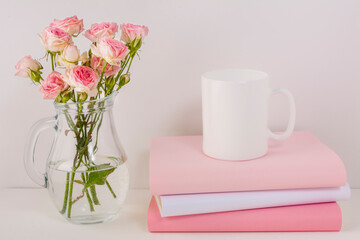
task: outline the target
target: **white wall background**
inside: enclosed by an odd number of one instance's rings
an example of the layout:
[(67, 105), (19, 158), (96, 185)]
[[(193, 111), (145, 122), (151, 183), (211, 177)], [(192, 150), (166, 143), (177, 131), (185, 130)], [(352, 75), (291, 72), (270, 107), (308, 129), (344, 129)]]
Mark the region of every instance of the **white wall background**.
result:
[[(55, 18), (64, 18), (75, 14), (84, 19), (86, 27), (101, 21), (129, 22), (148, 25), (150, 33), (142, 49), (141, 59), (134, 64), (131, 84), (121, 90), (115, 106), (115, 114), (118, 132), (129, 157), (132, 188), (148, 188), (148, 155), (150, 138), (156, 136), (201, 134), (201, 104), (200, 75), (205, 71), (218, 68), (233, 67), (260, 69), (269, 73), (274, 87), (286, 87), (293, 92), (297, 105), (297, 130), (310, 130), (342, 157), (347, 169), (349, 182), (354, 187), (360, 187), (360, 1), (288, 1), (255, 1), (202, 0), (172, 1), (167, 0), (145, 1), (132, 0), (126, 1), (115, 0), (57, 1), (11, 1), (0, 2), (0, 54), (1, 82), (0, 105), (0, 154), (1, 158), (0, 183), (2, 187), (34, 186), (24, 170), (22, 159), (25, 137), (31, 125), (40, 118), (53, 115), (54, 111), (51, 101), (44, 101), (37, 88), (31, 85), (29, 80), (14, 77), (14, 66), (21, 57), (28, 54), (40, 58), (44, 52), (36, 35)], [(273, 99), (270, 116), (270, 125), (273, 130), (280, 130), (285, 127), (287, 119), (287, 107), (280, 97)], [(44, 158), (50, 145), (51, 131), (40, 139), (41, 148), (38, 155)], [(83, 50), (88, 47), (89, 42), (84, 39), (79, 47)], [(44, 160), (40, 160), (40, 168), (44, 168)]]

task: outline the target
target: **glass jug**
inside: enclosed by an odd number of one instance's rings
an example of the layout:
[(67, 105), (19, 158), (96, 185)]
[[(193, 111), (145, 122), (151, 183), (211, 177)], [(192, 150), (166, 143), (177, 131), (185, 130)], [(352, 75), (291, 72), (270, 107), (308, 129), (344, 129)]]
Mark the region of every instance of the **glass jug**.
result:
[[(57, 210), (68, 220), (73, 223), (100, 223), (111, 219), (118, 214), (127, 194), (129, 183), (129, 175), (126, 162), (127, 158), (118, 138), (113, 120), (112, 109), (117, 92), (113, 92), (110, 96), (100, 99), (82, 102), (70, 103), (54, 103), (57, 116), (40, 120), (31, 128), (24, 155), (25, 167), (31, 179), (38, 184), (46, 188)], [(44, 175), (34, 168), (34, 154), (37, 140), (40, 133), (47, 128), (55, 129), (55, 135), (46, 166), (46, 171)]]

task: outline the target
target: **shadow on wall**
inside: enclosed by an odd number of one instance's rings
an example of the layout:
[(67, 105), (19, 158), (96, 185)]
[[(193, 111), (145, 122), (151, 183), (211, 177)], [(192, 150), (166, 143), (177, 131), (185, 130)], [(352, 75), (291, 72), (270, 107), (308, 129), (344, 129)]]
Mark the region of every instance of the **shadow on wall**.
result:
[[(168, 125), (168, 127), (164, 134), (158, 136), (181, 136), (202, 135), (202, 123), (201, 102), (197, 101), (198, 102), (191, 102), (187, 104), (180, 108), (176, 108), (176, 116), (172, 116), (172, 119), (169, 125), (169, 121), (166, 121), (166, 125)], [(136, 169), (137, 175), (146, 176), (147, 181), (146, 186), (150, 186), (148, 181), (149, 177), (149, 160), (150, 149), (141, 151), (138, 155), (139, 159), (143, 159), (145, 161), (135, 161), (131, 164), (137, 164), (132, 166), (132, 169)]]
[[(130, 173), (130, 188), (137, 188), (142, 185), (142, 188), (149, 188), (149, 161), (150, 151), (151, 150), (147, 149), (145, 150), (139, 151), (137, 158), (142, 160), (138, 161), (130, 161), (131, 167), (129, 167)], [(143, 182), (138, 182), (138, 180), (132, 179), (135, 176), (142, 176), (142, 178), (146, 180)]]
[(178, 110), (178, 116), (176, 120), (172, 122), (171, 126), (174, 130), (172, 135), (182, 136), (197, 135), (202, 135), (202, 111), (201, 102), (196, 101), (198, 102), (191, 102), (187, 104), (182, 108)]

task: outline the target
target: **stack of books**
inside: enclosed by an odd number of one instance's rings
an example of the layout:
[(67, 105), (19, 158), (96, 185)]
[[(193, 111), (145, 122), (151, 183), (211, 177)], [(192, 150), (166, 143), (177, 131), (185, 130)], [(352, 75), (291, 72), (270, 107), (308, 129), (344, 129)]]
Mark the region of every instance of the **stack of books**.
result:
[(346, 182), (346, 174), (344, 166), (340, 158), (330, 149), (309, 132), (294, 132), (290, 138), (284, 141), (269, 142), (269, 152), (263, 157), (247, 161), (224, 161), (211, 158), (202, 153), (202, 136), (185, 136), (153, 138), (151, 142), (150, 155), (150, 189), (153, 196), (148, 211), (148, 228), (150, 232), (208, 232), (295, 231), (340, 231), (342, 223), (341, 210), (336, 201), (350, 199), (350, 188)]

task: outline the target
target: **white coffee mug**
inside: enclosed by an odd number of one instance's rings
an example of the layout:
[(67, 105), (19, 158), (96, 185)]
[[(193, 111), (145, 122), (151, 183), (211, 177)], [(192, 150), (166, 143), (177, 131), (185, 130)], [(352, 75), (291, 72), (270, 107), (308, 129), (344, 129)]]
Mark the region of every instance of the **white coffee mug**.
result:
[[(283, 88), (269, 89), (269, 76), (264, 72), (254, 70), (234, 69), (225, 69), (207, 72), (202, 75), (202, 104), (203, 126), (203, 152), (207, 155), (216, 159), (229, 160), (247, 160), (257, 158), (266, 154), (268, 150), (268, 138), (279, 140), (287, 139), (293, 131), (295, 123), (295, 104), (292, 94), (287, 90)], [(275, 134), (268, 129), (268, 100), (269, 96), (278, 93), (282, 93), (288, 98), (290, 111), (290, 115), (287, 128), (285, 132), (279, 135)]]

